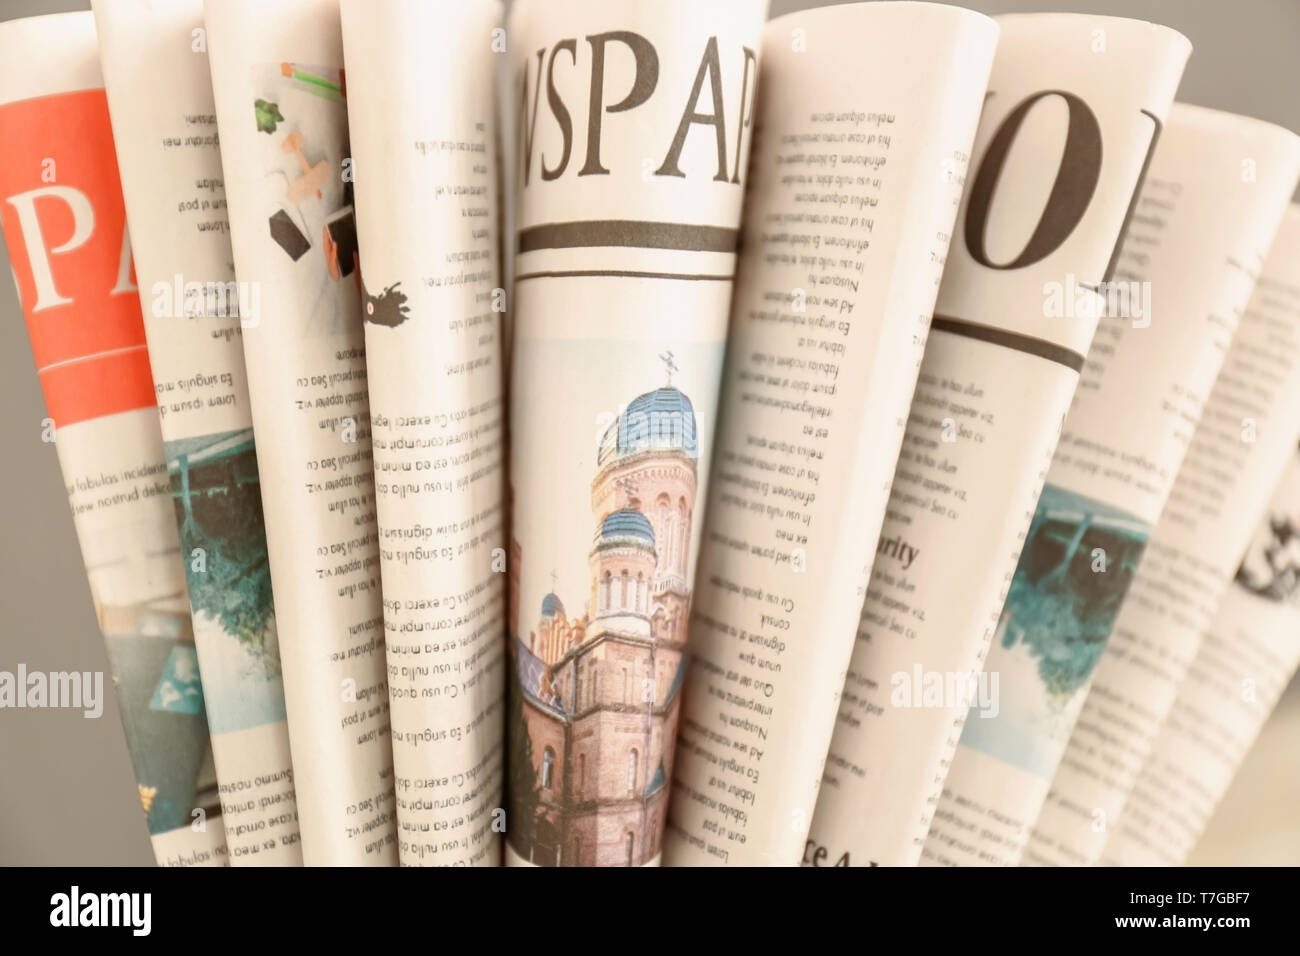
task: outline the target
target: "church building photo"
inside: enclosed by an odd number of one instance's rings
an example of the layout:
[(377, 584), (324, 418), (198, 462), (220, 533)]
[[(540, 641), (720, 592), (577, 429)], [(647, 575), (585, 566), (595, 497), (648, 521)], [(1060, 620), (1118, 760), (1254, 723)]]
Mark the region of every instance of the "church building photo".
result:
[(699, 448), (694, 406), (686, 395), (670, 384), (636, 396), (602, 434), (591, 483), (592, 537), (588, 554), (589, 588), (585, 594), (546, 593), (539, 607), (520, 607), (521, 547), (512, 540), (509, 618), (514, 679), (511, 686), (510, 848), (524, 859), (542, 865), (580, 866), (643, 865), (658, 856), (666, 813), (685, 659), (691, 581), (688, 570)]

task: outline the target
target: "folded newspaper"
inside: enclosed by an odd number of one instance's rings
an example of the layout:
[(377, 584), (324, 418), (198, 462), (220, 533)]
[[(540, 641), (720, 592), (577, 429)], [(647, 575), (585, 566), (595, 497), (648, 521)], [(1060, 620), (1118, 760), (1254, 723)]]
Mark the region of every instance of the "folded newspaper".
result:
[(1174, 29), (1137, 20), (1058, 13), (989, 16), (938, 2), (848, 3), (767, 19), (767, 0), (274, 0), (93, 0), (94, 12), (0, 23), (0, 217), (157, 861), (162, 865), (825, 866), (1181, 864), (1299, 664), (1300, 328), (1300, 136), (1260, 120), (1175, 101), (1192, 44)]

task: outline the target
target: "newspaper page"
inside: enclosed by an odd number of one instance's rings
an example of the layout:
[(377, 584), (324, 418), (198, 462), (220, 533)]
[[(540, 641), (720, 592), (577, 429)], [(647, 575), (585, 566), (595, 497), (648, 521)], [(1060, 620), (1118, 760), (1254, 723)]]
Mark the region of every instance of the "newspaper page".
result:
[(517, 250), (511, 374), (511, 497), (508, 621), (510, 664), (507, 863), (542, 865), (641, 865), (658, 863), (673, 764), (692, 584), (708, 475), (755, 101), (759, 45), (767, 0), (636, 2), (632, 0), (523, 0), (514, 4), (508, 29), (517, 108)]
[(261, 321), (245, 322), (242, 335), (262, 486), (266, 533), (284, 675), (286, 708), (306, 864), (394, 865), (397, 861), (395, 807), (366, 366), (338, 0), (212, 0), (205, 4), (207, 36), (237, 283), (258, 297)]
[(1032, 834), (1023, 863), (1053, 865), (1088, 865), (1097, 863), (1112, 821), (1119, 812), (1174, 701), (1177, 691), (1267, 503), (1300, 438), (1300, 290), (1294, 280), (1300, 265), (1300, 207), (1292, 206), (1272, 247), (1161, 517), (1153, 530), (1109, 642), (1098, 663), (1088, 695)]
[[(143, 811), (160, 866), (226, 865), (228, 853), (215, 781), (205, 782), (209, 737), (180, 549), (136, 287), (108, 111), (100, 72), (93, 15), (89, 11), (0, 23), (0, 218), (48, 412), (41, 436), (55, 445), (120, 708)], [(103, 676), (76, 672), (75, 697), (89, 709), (102, 705)], [(44, 684), (30, 673), (15, 690), (27, 700)]]
[[(210, 80), (202, 41), (202, 0), (95, 0), (100, 53), (118, 157), (171, 488), (180, 535), (215, 764), (233, 862), (292, 861), (298, 836), (294, 787), (258, 475), (240, 335), (241, 305), (234, 279)], [(259, 302), (245, 294), (243, 320), (256, 322)]]
[[(704, 537), (665, 860), (668, 865), (795, 865), (801, 859), (874, 551), (997, 42), (997, 27), (989, 17), (948, 6), (904, 2), (827, 7), (777, 18), (764, 33), (755, 144), (724, 389), (715, 476)], [(909, 66), (923, 58), (933, 66), (920, 74)]]
[[(1258, 497), (1252, 480), (1233, 487), (1228, 507), (1252, 512), (1266, 502), (1246, 543), (1237, 550), (1235, 577), (1223, 590), (1211, 623), (1200, 630), (1157, 736), (1145, 740), (1141, 767), (1129, 784), (1120, 812), (1110, 814), (1100, 862), (1109, 865), (1159, 865), (1180, 863), (1192, 847), (1295, 666), (1297, 625), (1290, 581), (1295, 580), (1290, 533), (1300, 481), (1300, 467), (1293, 448), (1288, 450), (1282, 478), (1274, 492)], [(1260, 337), (1254, 362), (1240, 366), (1242, 406), (1232, 417), (1257, 418), (1261, 443), (1269, 427), (1261, 406), (1284, 376), (1293, 376), (1300, 319), (1300, 206), (1289, 209), (1260, 276), (1247, 316), (1273, 332)], [(1295, 400), (1280, 404), (1286, 415), (1274, 428), (1293, 429)], [(1230, 387), (1221, 374), (1215, 396)], [(1225, 433), (1234, 422), (1224, 418)]]
[[(1025, 542), (984, 667), (999, 678), (997, 713), (968, 717), (922, 855), (926, 864), (1011, 865), (1018, 863), (1087, 692), (1090, 676), (1106, 644), (1153, 526), (1166, 500), (1294, 184), (1294, 173), (1272, 159), (1291, 145), (1277, 129), (1175, 104), (1171, 110), (1123, 243), (1115, 278), (1106, 288), (1105, 309)], [(1242, 156), (1261, 156), (1256, 181), (1244, 181)]]
[(1185, 39), (1169, 29), (1139, 22), (1065, 14), (1000, 17), (1001, 34), (956, 234), (947, 261), (843, 693), (804, 860), (807, 865), (915, 865), (968, 708), (990, 714), (996, 706), (997, 678), (980, 670), (1097, 322), (1097, 309), (1050, 309), (1050, 294), (1087, 289), (1111, 278), (1119, 239), (1190, 50)]
[(504, 755), (505, 583), (501, 310), (506, 302), (498, 271), (494, 91), (497, 62), (493, 31), (501, 26), (501, 6), (493, 0), (433, 5), (417, 0), (343, 0), (341, 7), (353, 153), (380, 555), (400, 860), (405, 865), (500, 865)]
[[(1300, 664), (1300, 611), (1297, 607), (1300, 560), (1297, 556), (1297, 533), (1300, 529), (1300, 458), (1291, 460), (1209, 630), (1205, 633), (1149, 757), (1112, 829), (1101, 856), (1103, 865), (1149, 866), (1182, 864), (1194, 846), (1243, 759)], [(1292, 284), (1289, 293), (1294, 303), (1297, 289)]]

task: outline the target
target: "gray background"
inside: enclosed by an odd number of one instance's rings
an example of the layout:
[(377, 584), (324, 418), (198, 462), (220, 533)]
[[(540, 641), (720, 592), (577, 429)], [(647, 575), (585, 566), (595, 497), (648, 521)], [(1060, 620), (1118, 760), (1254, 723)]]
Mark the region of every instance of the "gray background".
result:
[[(10, 449), (0, 467), (0, 499), (6, 547), (0, 548), (0, 669), (14, 670), (20, 660), (34, 670), (107, 670), (53, 445), (39, 441), (45, 411), (7, 260), (0, 251), (0, 380), (3, 384), (4, 412), (0, 417), (0, 449)], [(149, 864), (153, 863), (115, 704), (107, 686), (104, 717), (87, 721), (76, 711), (0, 710), (0, 864)], [(1049, 0), (972, 0), (961, 5), (992, 14), (1052, 8), (1147, 19), (1167, 24), (1187, 35), (1195, 46), (1178, 99), (1255, 116), (1300, 131), (1300, 4), (1289, 0), (1066, 0), (1055, 8)], [(1300, 693), (1294, 685), (1248, 760), (1194, 858), (1199, 863), (1300, 864)], [(0, 0), (0, 19), (88, 8), (88, 2), (61, 0)], [(773, 16), (821, 4), (796, 0), (773, 0)]]

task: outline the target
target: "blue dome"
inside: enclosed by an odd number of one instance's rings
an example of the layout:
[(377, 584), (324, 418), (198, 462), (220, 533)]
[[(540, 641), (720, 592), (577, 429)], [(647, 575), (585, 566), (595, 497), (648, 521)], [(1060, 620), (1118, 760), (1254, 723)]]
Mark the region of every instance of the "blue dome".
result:
[(599, 467), (611, 459), (650, 450), (680, 451), (693, 460), (698, 457), (698, 440), (692, 402), (681, 392), (670, 385), (641, 395), (634, 399), (602, 436), (597, 461)]
[(629, 539), (653, 547), (654, 543), (654, 532), (649, 520), (641, 513), (633, 509), (623, 509), (611, 513), (605, 518), (597, 535), (597, 543), (621, 539)]
[(541, 617), (550, 617), (555, 616), (557, 612), (561, 615), (565, 613), (564, 607), (558, 596), (553, 593), (548, 593), (544, 598), (542, 604)]

